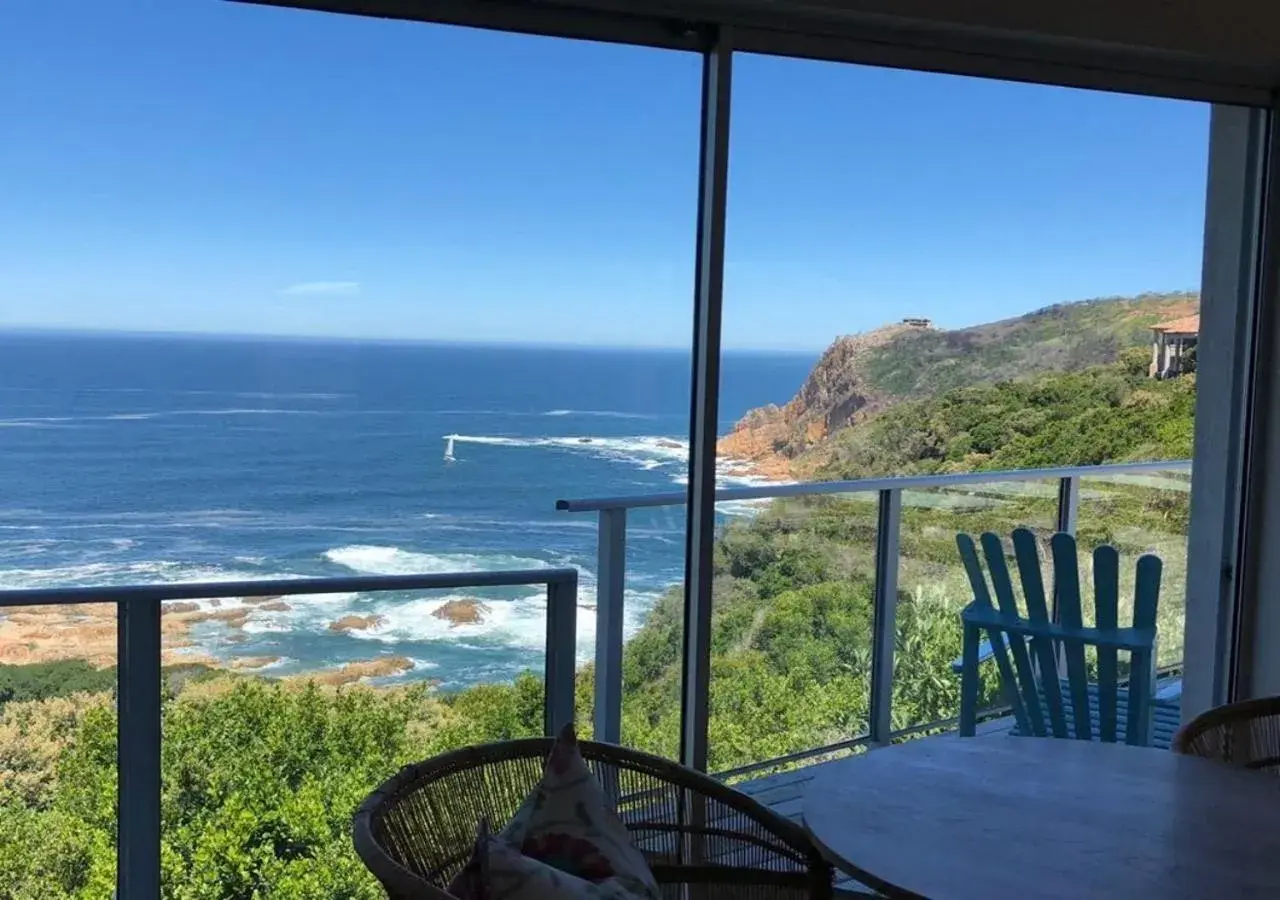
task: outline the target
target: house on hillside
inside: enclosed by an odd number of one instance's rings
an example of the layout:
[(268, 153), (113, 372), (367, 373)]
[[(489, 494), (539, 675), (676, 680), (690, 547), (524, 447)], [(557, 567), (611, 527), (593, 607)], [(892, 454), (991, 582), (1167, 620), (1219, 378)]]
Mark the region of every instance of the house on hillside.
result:
[(1200, 317), (1197, 314), (1163, 322), (1153, 327), (1152, 363), (1150, 369), (1150, 377), (1161, 378), (1175, 377), (1183, 371), (1187, 352), (1197, 346)]

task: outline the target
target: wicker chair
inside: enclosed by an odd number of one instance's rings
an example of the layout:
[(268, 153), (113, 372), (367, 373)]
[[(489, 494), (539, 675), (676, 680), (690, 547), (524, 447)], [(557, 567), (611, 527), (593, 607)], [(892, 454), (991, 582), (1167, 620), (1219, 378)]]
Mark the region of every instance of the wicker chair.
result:
[[(665, 898), (684, 898), (687, 886), (702, 886), (688, 897), (761, 900), (827, 899), (833, 897), (832, 870), (802, 828), (710, 777), (655, 756), (607, 744), (580, 741), (581, 754), (612, 797), (638, 848), (643, 852)], [(393, 900), (451, 900), (444, 888), (471, 857), (478, 819), (485, 815), (496, 829), (503, 827), (541, 778), (544, 762), (554, 742), (550, 737), (497, 743), (455, 751), (403, 769), (369, 796), (354, 816), (353, 834), (356, 851)]]
[(1243, 701), (1215, 708), (1204, 713), (1180, 729), (1173, 739), (1173, 750), (1178, 753), (1203, 757), (1246, 768), (1280, 774), (1280, 696)]

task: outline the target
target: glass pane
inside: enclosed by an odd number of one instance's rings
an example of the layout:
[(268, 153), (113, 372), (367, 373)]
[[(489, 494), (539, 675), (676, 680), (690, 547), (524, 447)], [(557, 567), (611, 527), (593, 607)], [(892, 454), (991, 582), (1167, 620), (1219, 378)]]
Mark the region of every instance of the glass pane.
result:
[[(679, 754), (683, 649), (683, 595), (684, 549), (687, 511), (683, 496), (676, 496), (666, 505), (639, 507), (628, 511), (627, 546), (627, 623), (629, 639), (624, 659), (622, 742), (673, 758)], [(722, 360), (721, 398), (722, 424), (727, 425), (746, 412), (756, 397), (780, 399), (811, 362), (805, 355), (769, 353), (731, 353)], [(687, 441), (683, 438), (662, 440), (677, 461), (672, 476), (674, 490), (682, 491), (687, 482)], [(762, 504), (746, 501), (719, 505), (717, 515), (722, 526), (750, 519)], [(719, 474), (720, 486), (744, 486), (760, 483), (759, 477), (742, 464), (726, 465)], [(717, 621), (716, 628), (732, 627), (726, 622)], [(680, 421), (687, 421), (687, 410)]]
[[(578, 709), (589, 716), (597, 584), (595, 517), (556, 511), (556, 500), (679, 491), (686, 475), (690, 332), (700, 61), (696, 55), (225, 3), (178, 12), (154, 4), (67, 17), (37, 5), (5, 19), (0, 54), (17, 77), (0, 87), (6, 129), (0, 171), (6, 189), (0, 297), (0, 471), (7, 485), (0, 522), (25, 542), (0, 564), (0, 586), (34, 571), (52, 583), (205, 583), (578, 568)], [(271, 889), (292, 897), (374, 896), (376, 888), (349, 843), (351, 812), (399, 764), (453, 747), (541, 730), (546, 611), (543, 587), (422, 592), (319, 591), (299, 597), (213, 587), (206, 599), (169, 602), (163, 620), (170, 695), (164, 708), (165, 890), (213, 897)], [(683, 572), (683, 508), (666, 521), (637, 518), (626, 599), (629, 635), (646, 627), (648, 611)], [(112, 835), (110, 819), (67, 824), (89, 844)], [(680, 631), (658, 635), (678, 650)]]
[[(724, 422), (718, 447), (721, 469), (781, 484), (989, 473), (990, 481), (958, 485), (916, 483), (902, 495), (897, 605), (892, 723), (894, 729), (942, 727), (959, 712), (960, 611), (973, 599), (955, 547), (955, 533), (1031, 527), (1045, 547), (1057, 524), (1058, 477), (1013, 481), (999, 472), (1189, 457), (1198, 305), (1203, 226), (1208, 109), (1198, 104), (743, 54), (736, 57), (723, 320), (725, 356), (750, 348), (794, 349), (807, 364), (785, 389), (758, 387), (738, 419)], [(862, 525), (849, 529), (813, 524), (829, 510), (791, 497), (760, 505), (749, 525), (725, 525), (719, 553), (736, 561), (743, 527), (753, 534), (756, 567), (717, 569), (716, 619), (727, 617), (743, 592), (763, 596), (739, 643), (718, 647), (712, 668), (711, 757), (719, 766), (807, 747), (822, 759), (824, 740), (849, 738), (868, 717), (863, 683), (839, 706), (828, 699), (826, 677), (786, 682), (790, 705), (785, 712), (767, 709), (763, 691), (752, 696), (754, 717), (738, 695), (783, 651), (757, 626), (801, 592), (839, 591), (854, 579), (873, 579), (875, 493), (830, 502), (841, 517), (861, 502)], [(836, 634), (817, 611), (809, 610), (814, 623), (778, 677), (835, 659), (865, 677), (870, 620), (855, 634)], [(1186, 546), (1156, 532), (1155, 510), (1140, 515), (1144, 537), (1119, 535), (1131, 545), (1158, 546), (1170, 570), (1165, 589), (1177, 591)], [(762, 654), (750, 677), (729, 666), (748, 646)], [(1099, 521), (1087, 498), (1081, 509), (1082, 539)], [(828, 728), (812, 728), (801, 717), (821, 711)], [(987, 673), (986, 701), (998, 705), (994, 675)]]
[(684, 617), (684, 549), (686, 529), (686, 506), (682, 503), (670, 506), (639, 508), (628, 511), (625, 610), (624, 628), (627, 639), (623, 665), (623, 706), (621, 728), (621, 742), (672, 759), (679, 758)]
[[(1040, 539), (1045, 582), (1052, 583), (1052, 564), (1047, 541), (1056, 529), (1059, 480), (988, 480), (977, 474), (974, 481), (948, 487), (904, 491), (901, 529), (897, 619), (898, 638), (891, 723), (895, 729), (913, 729), (955, 719), (959, 714), (962, 633), (958, 625), (959, 611), (973, 599), (968, 577), (959, 562), (955, 538), (962, 532), (978, 539), (985, 531), (1000, 534), (1011, 554), (1010, 535), (1017, 528), (1030, 528)], [(984, 714), (1005, 710), (991, 663), (982, 665), (983, 691), (980, 708)], [(1017, 571), (1010, 556), (1011, 571)]]
[(1077, 531), (1087, 593), (1091, 587), (1091, 553), (1100, 544), (1114, 545), (1120, 552), (1120, 625), (1131, 622), (1136, 563), (1141, 554), (1153, 553), (1161, 558), (1163, 567), (1158, 616), (1157, 664), (1162, 670), (1181, 671), (1186, 603), (1187, 533), (1190, 511), (1190, 472), (1185, 470), (1111, 474), (1107, 476), (1083, 479)]
[[(87, 603), (74, 605), (10, 607), (0, 611), (0, 776), (0, 880), (9, 896), (108, 896), (115, 883), (116, 861), (116, 603)], [(60, 572), (50, 557), (48, 570), (4, 570), (0, 589), (74, 586), (65, 567)], [(39, 550), (28, 536), (19, 541), (8, 538), (21, 532), (6, 530), (0, 541), (0, 558), (53, 551), (51, 545)]]
[(720, 506), (726, 519), (717, 549), (714, 592), (710, 740), (712, 770), (733, 769), (865, 736), (869, 715), (876, 517), (875, 495), (856, 494)]
[[(164, 724), (164, 782), (165, 884), (172, 886), (198, 884), (215, 872), (221, 892), (250, 894), (264, 876), (277, 885), (321, 879), (352, 892), (368, 882), (352, 856), (349, 818), (370, 790), (407, 764), (468, 745), (542, 734), (544, 729), (543, 648), (547, 639), (543, 588), (475, 589), (465, 595), (404, 591), (380, 593), (234, 597), (166, 604), (166, 632), (178, 622), (189, 640), (212, 649), (229, 642), (231, 654), (208, 669), (169, 674)], [(264, 852), (266, 839), (282, 849), (254, 866), (233, 865), (236, 854), (253, 849)], [(320, 669), (305, 662), (309, 648), (322, 639), (331, 661)], [(209, 860), (209, 841), (221, 835), (221, 857)]]

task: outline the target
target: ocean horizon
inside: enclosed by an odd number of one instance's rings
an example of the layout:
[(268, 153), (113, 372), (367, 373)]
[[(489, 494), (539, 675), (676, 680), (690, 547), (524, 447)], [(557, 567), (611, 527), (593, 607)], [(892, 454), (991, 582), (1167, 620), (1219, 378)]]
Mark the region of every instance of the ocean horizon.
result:
[[(594, 342), (518, 341), (380, 336), (355, 336), (261, 332), (236, 332), (128, 329), (17, 324), (0, 326), (0, 340), (7, 338), (38, 337), (148, 339), (251, 343), (309, 343), (343, 345), (360, 344), (449, 348), (542, 350), (576, 351), (597, 353), (638, 352), (670, 353), (691, 356), (691, 347), (660, 344), (614, 344)], [(721, 355), (770, 356), (802, 356), (814, 363), (826, 347), (722, 347)]]
[[(670, 492), (686, 484), (689, 358), (680, 350), (96, 332), (7, 331), (0, 338), (0, 589), (414, 573), (570, 566), (580, 569), (579, 657), (589, 659), (594, 646), (595, 516), (555, 511), (557, 499)], [(203, 612), (224, 611), (187, 629), (189, 656), (281, 675), (323, 670), (391, 654), (412, 660), (412, 669), (390, 680), (430, 678), (449, 688), (508, 678), (542, 661), (545, 621), (544, 592), (534, 589), (302, 596), (268, 608), (232, 597), (199, 604)], [(684, 508), (633, 511), (628, 532), (627, 631), (636, 629), (655, 600), (683, 575)], [(793, 351), (735, 351), (722, 359), (721, 434), (750, 408), (791, 399), (818, 355)], [(446, 602), (462, 599), (485, 603), (483, 621), (458, 625), (435, 614)], [(721, 471), (724, 484), (755, 483), (752, 474), (730, 464)], [(375, 623), (337, 632), (330, 627), (347, 616)], [(750, 514), (751, 505), (725, 505), (725, 516)]]

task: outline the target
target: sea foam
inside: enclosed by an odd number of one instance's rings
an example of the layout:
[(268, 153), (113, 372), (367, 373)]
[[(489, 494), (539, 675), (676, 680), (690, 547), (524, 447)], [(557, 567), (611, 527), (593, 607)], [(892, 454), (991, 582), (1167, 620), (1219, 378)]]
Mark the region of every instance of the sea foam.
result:
[(430, 574), (456, 572), (476, 572), (546, 568), (550, 565), (542, 559), (501, 554), (447, 553), (431, 553), (406, 550), (392, 546), (362, 545), (350, 545), (325, 551), (324, 557), (331, 562), (363, 574), (386, 575)]

